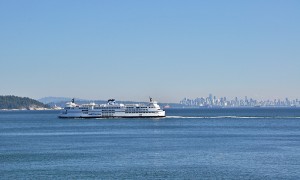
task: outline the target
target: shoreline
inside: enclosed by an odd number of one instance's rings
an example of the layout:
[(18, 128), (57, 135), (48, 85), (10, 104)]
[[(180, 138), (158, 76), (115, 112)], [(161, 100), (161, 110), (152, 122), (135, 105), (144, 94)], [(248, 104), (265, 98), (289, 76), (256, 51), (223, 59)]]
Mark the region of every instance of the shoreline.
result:
[(0, 111), (42, 111), (57, 110), (62, 110), (60, 109), (55, 109), (47, 108), (43, 108), (41, 109), (0, 109)]

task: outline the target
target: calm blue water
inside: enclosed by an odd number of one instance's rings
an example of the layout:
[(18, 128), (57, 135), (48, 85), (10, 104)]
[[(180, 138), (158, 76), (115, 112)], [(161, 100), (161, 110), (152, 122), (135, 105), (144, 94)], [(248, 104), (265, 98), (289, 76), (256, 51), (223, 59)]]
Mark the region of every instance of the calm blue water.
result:
[(300, 109), (271, 109), (256, 108), (252, 109), (167, 109), (167, 118), (155, 119), (57, 119), (57, 111), (30, 111), (0, 112), (0, 179), (7, 179), (155, 179), (300, 179)]

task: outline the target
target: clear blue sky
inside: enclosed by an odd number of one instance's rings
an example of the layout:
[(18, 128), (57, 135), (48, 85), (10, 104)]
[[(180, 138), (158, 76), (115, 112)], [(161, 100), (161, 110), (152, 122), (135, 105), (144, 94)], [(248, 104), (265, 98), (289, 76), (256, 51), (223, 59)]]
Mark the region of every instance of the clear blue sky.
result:
[(103, 99), (114, 98), (124, 100), (147, 100), (149, 95), (162, 102), (177, 102), (184, 97), (192, 98), (206, 96), (211, 93), (217, 96), (240, 97), (248, 96), (260, 99), (277, 98), (300, 98), (300, 0), (291, 0), (211, 1), (189, 0), (185, 1), (165, 0), (151, 0), (147, 1), (133, 0), (105, 0), (90, 0), (86, 1), (66, 0), (28, 0), (24, 1), (16, 0), (0, 0), (0, 94), (6, 95), (10, 94), (35, 98), (40, 98), (46, 96), (59, 96), (76, 97), (92, 99)]

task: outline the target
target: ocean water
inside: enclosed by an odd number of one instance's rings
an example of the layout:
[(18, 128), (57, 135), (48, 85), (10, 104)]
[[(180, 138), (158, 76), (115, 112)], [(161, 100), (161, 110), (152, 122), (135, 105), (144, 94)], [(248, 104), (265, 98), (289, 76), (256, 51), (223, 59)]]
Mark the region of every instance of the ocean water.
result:
[(300, 108), (289, 109), (285, 108), (279, 109), (251, 108), (253, 109), (166, 109), (167, 117), (158, 119), (57, 119), (58, 111), (0, 111), (0, 179), (300, 179)]

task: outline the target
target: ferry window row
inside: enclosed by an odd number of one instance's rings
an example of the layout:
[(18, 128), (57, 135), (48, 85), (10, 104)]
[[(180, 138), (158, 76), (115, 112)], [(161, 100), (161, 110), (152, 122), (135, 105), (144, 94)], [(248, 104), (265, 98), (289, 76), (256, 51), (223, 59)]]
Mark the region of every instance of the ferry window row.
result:
[(94, 109), (120, 109), (120, 107), (94, 107)]
[(149, 111), (124, 111), (127, 112), (136, 112), (145, 113)]
[(102, 110), (102, 112), (115, 112), (115, 110), (111, 110), (107, 109), (109, 110)]

